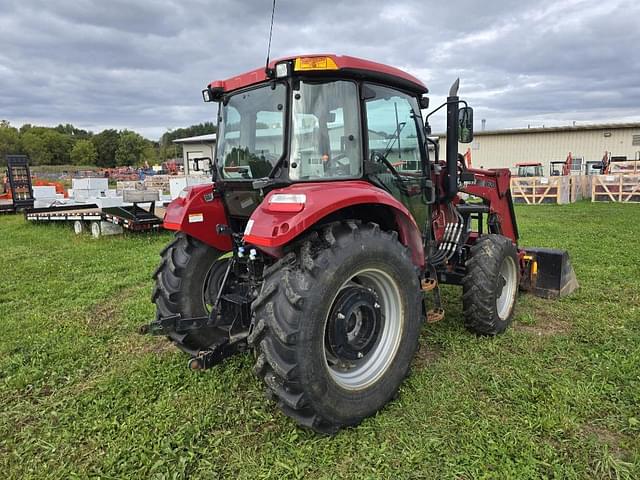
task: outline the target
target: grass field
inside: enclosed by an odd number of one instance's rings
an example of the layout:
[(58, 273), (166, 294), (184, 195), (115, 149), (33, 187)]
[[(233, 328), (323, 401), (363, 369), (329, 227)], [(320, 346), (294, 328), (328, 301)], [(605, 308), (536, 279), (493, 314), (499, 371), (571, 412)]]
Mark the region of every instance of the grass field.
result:
[(113, 237), (96, 240), (75, 236), (69, 227), (27, 225), (20, 216), (0, 217), (0, 464), (1, 478), (394, 478), (474, 479), (479, 478), (640, 478), (640, 206), (580, 203), (572, 206), (517, 207), (523, 245), (568, 248), (582, 288), (572, 296), (555, 302), (521, 295), (514, 325), (506, 334), (495, 339), (475, 338), (462, 328), (459, 290), (452, 288), (444, 292), (446, 320), (423, 328), (419, 356), (397, 399), (375, 417), (334, 437), (322, 437), (298, 428), (263, 397), (261, 385), (253, 375), (251, 355), (238, 356), (209, 371), (194, 374), (186, 369), (186, 357), (163, 339), (136, 335), (136, 327), (153, 317), (150, 276), (170, 235)]

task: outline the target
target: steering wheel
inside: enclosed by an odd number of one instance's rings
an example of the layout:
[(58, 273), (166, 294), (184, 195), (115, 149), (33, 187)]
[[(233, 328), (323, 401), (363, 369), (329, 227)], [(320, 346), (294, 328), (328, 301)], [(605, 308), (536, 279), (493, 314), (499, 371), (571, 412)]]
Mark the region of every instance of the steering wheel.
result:
[(279, 159), (280, 156), (270, 152), (266, 152), (268, 153), (262, 153), (258, 156), (261, 161), (264, 157), (264, 161), (265, 161), (272, 164)]
[(326, 169), (331, 171), (335, 171), (342, 174), (349, 174), (348, 168), (349, 168), (349, 163), (338, 163), (338, 161), (347, 158), (348, 160), (346, 153), (339, 153), (325, 162)]

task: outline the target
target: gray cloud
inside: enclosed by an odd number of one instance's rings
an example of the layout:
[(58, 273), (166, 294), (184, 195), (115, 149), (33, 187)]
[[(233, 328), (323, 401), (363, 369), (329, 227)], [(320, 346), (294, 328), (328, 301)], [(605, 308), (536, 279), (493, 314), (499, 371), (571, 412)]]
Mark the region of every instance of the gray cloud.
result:
[[(404, 68), (425, 81), (432, 92), (432, 105), (443, 98), (455, 77), (462, 78), (461, 94), (476, 108), (476, 119), (486, 118), (490, 128), (522, 127), (528, 125), (640, 119), (640, 55), (635, 50), (640, 41), (640, 32), (635, 24), (640, 16), (640, 5), (626, 0), (595, 1), (591, 0), (538, 1), (530, 2), (457, 0), (450, 2), (352, 0), (348, 2), (279, 0), (272, 49), (272, 57), (311, 52), (331, 52), (360, 56)], [(49, 2), (42, 0), (0, 0), (0, 116), (16, 124), (27, 122), (41, 124), (71, 123), (97, 131), (108, 127), (134, 129), (154, 139), (166, 129), (214, 119), (212, 108), (201, 103), (200, 91), (210, 80), (227, 77), (260, 66), (264, 60), (272, 1), (194, 0), (116, 0), (108, 1), (82, 0)]]

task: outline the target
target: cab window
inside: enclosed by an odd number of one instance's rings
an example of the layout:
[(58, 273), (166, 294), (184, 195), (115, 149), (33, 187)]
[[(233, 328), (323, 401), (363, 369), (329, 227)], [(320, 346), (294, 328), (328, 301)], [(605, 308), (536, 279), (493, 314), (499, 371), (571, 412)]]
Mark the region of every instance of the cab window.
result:
[(416, 99), (392, 89), (374, 85), (366, 85), (369, 98), (366, 102), (367, 133), (370, 160), (377, 156), (384, 157), (400, 173), (422, 173), (421, 152), (416, 119), (419, 109)]
[(359, 100), (356, 83), (348, 81), (337, 81), (321, 83), (312, 83), (301, 81), (298, 89), (293, 91), (292, 106), (292, 125), (289, 173), (290, 178), (296, 180), (315, 180), (360, 177), (362, 158), (359, 114), (358, 107)]

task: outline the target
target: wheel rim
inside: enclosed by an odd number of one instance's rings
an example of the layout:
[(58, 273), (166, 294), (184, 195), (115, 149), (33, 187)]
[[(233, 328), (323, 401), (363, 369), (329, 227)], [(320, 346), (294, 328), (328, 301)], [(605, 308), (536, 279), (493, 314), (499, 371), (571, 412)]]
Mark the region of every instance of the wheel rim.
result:
[(207, 273), (202, 288), (202, 299), (203, 307), (207, 314), (210, 314), (214, 305), (221, 285), (224, 278), (224, 272), (226, 271), (228, 259), (217, 259), (215, 261)]
[(95, 238), (99, 238), (101, 233), (100, 223), (98, 222), (92, 222), (91, 227), (92, 236)]
[(514, 303), (517, 289), (517, 269), (515, 261), (512, 257), (506, 257), (502, 262), (498, 279), (500, 291), (496, 299), (496, 308), (499, 318), (504, 321), (509, 317)]
[(343, 283), (333, 300), (325, 323), (324, 340), (324, 353), (328, 371), (335, 382), (343, 388), (351, 390), (361, 390), (375, 383), (390, 367), (396, 355), (402, 335), (404, 313), (399, 289), (395, 281), (386, 273), (377, 269), (367, 269), (359, 272)]

